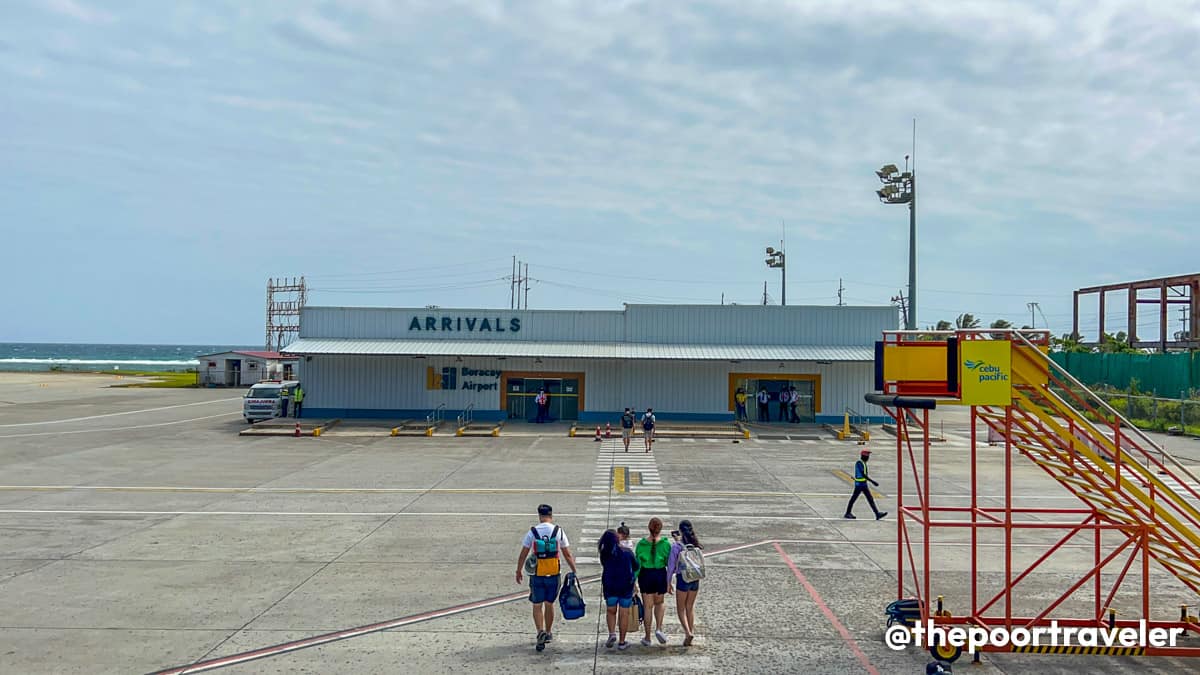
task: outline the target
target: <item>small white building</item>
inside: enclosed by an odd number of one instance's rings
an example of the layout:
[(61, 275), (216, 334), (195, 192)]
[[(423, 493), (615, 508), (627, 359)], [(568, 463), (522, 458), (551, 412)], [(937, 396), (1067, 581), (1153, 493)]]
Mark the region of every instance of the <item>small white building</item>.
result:
[(234, 387), (249, 386), (264, 380), (292, 380), (299, 357), (282, 355), (278, 352), (270, 351), (230, 351), (221, 353), (198, 356), (198, 383), (202, 386), (227, 386)]

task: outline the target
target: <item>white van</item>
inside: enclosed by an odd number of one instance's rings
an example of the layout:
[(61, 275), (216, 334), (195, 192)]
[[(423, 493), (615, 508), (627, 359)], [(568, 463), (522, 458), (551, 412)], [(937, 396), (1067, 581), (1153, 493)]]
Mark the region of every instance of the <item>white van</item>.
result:
[(245, 393), (243, 403), (243, 415), (246, 421), (251, 424), (257, 421), (281, 416), (281, 398), (287, 397), (290, 405), (290, 400), (293, 391), (298, 382), (294, 381), (266, 381), (255, 384)]

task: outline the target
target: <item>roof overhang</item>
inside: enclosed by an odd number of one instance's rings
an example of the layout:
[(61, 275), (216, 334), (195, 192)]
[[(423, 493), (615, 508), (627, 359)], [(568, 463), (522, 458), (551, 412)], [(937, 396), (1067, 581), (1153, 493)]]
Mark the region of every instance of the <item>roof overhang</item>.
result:
[(723, 345), (604, 342), (526, 342), (510, 340), (441, 340), (313, 338), (302, 338), (285, 348), (283, 353), (306, 356), (320, 355), (391, 356), (501, 357), (660, 360), (737, 361), (793, 361), (872, 362), (874, 358), (874, 346), (810, 345)]

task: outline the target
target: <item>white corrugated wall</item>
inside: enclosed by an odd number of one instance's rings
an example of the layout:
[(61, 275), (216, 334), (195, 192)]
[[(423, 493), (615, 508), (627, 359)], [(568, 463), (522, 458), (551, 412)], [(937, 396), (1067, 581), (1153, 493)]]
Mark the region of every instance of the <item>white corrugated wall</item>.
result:
[(847, 406), (863, 414), (882, 415), (882, 410), (865, 404), (862, 396), (873, 388), (871, 363), (784, 363), (781, 369), (779, 362), (707, 362), (572, 360), (543, 359), (540, 364), (531, 359), (426, 359), (407, 357), (315, 356), (301, 362), (300, 371), (308, 408), (375, 410), (426, 410), (442, 404), (455, 411), (474, 403), (477, 410), (500, 410), (500, 391), (426, 390), (426, 368), (432, 366), (437, 377), (446, 366), (459, 368), (458, 385), (468, 380), (488, 382), (495, 380), (461, 375), (462, 369), (552, 373), (584, 372), (585, 411), (617, 411), (627, 406), (642, 410), (650, 406), (659, 411), (698, 414), (724, 414), (728, 412), (728, 373), (821, 374), (821, 415), (840, 415)]

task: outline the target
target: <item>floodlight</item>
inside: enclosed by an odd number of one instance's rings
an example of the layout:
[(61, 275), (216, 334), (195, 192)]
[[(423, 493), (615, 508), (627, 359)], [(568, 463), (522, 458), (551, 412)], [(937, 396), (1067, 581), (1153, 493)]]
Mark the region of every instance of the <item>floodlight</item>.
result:
[(773, 247), (767, 247), (765, 252), (769, 255), (774, 255), (775, 251)]
[(899, 168), (894, 164), (889, 164), (884, 166), (877, 172), (885, 175), (890, 176), (894, 174), (899, 173)]

